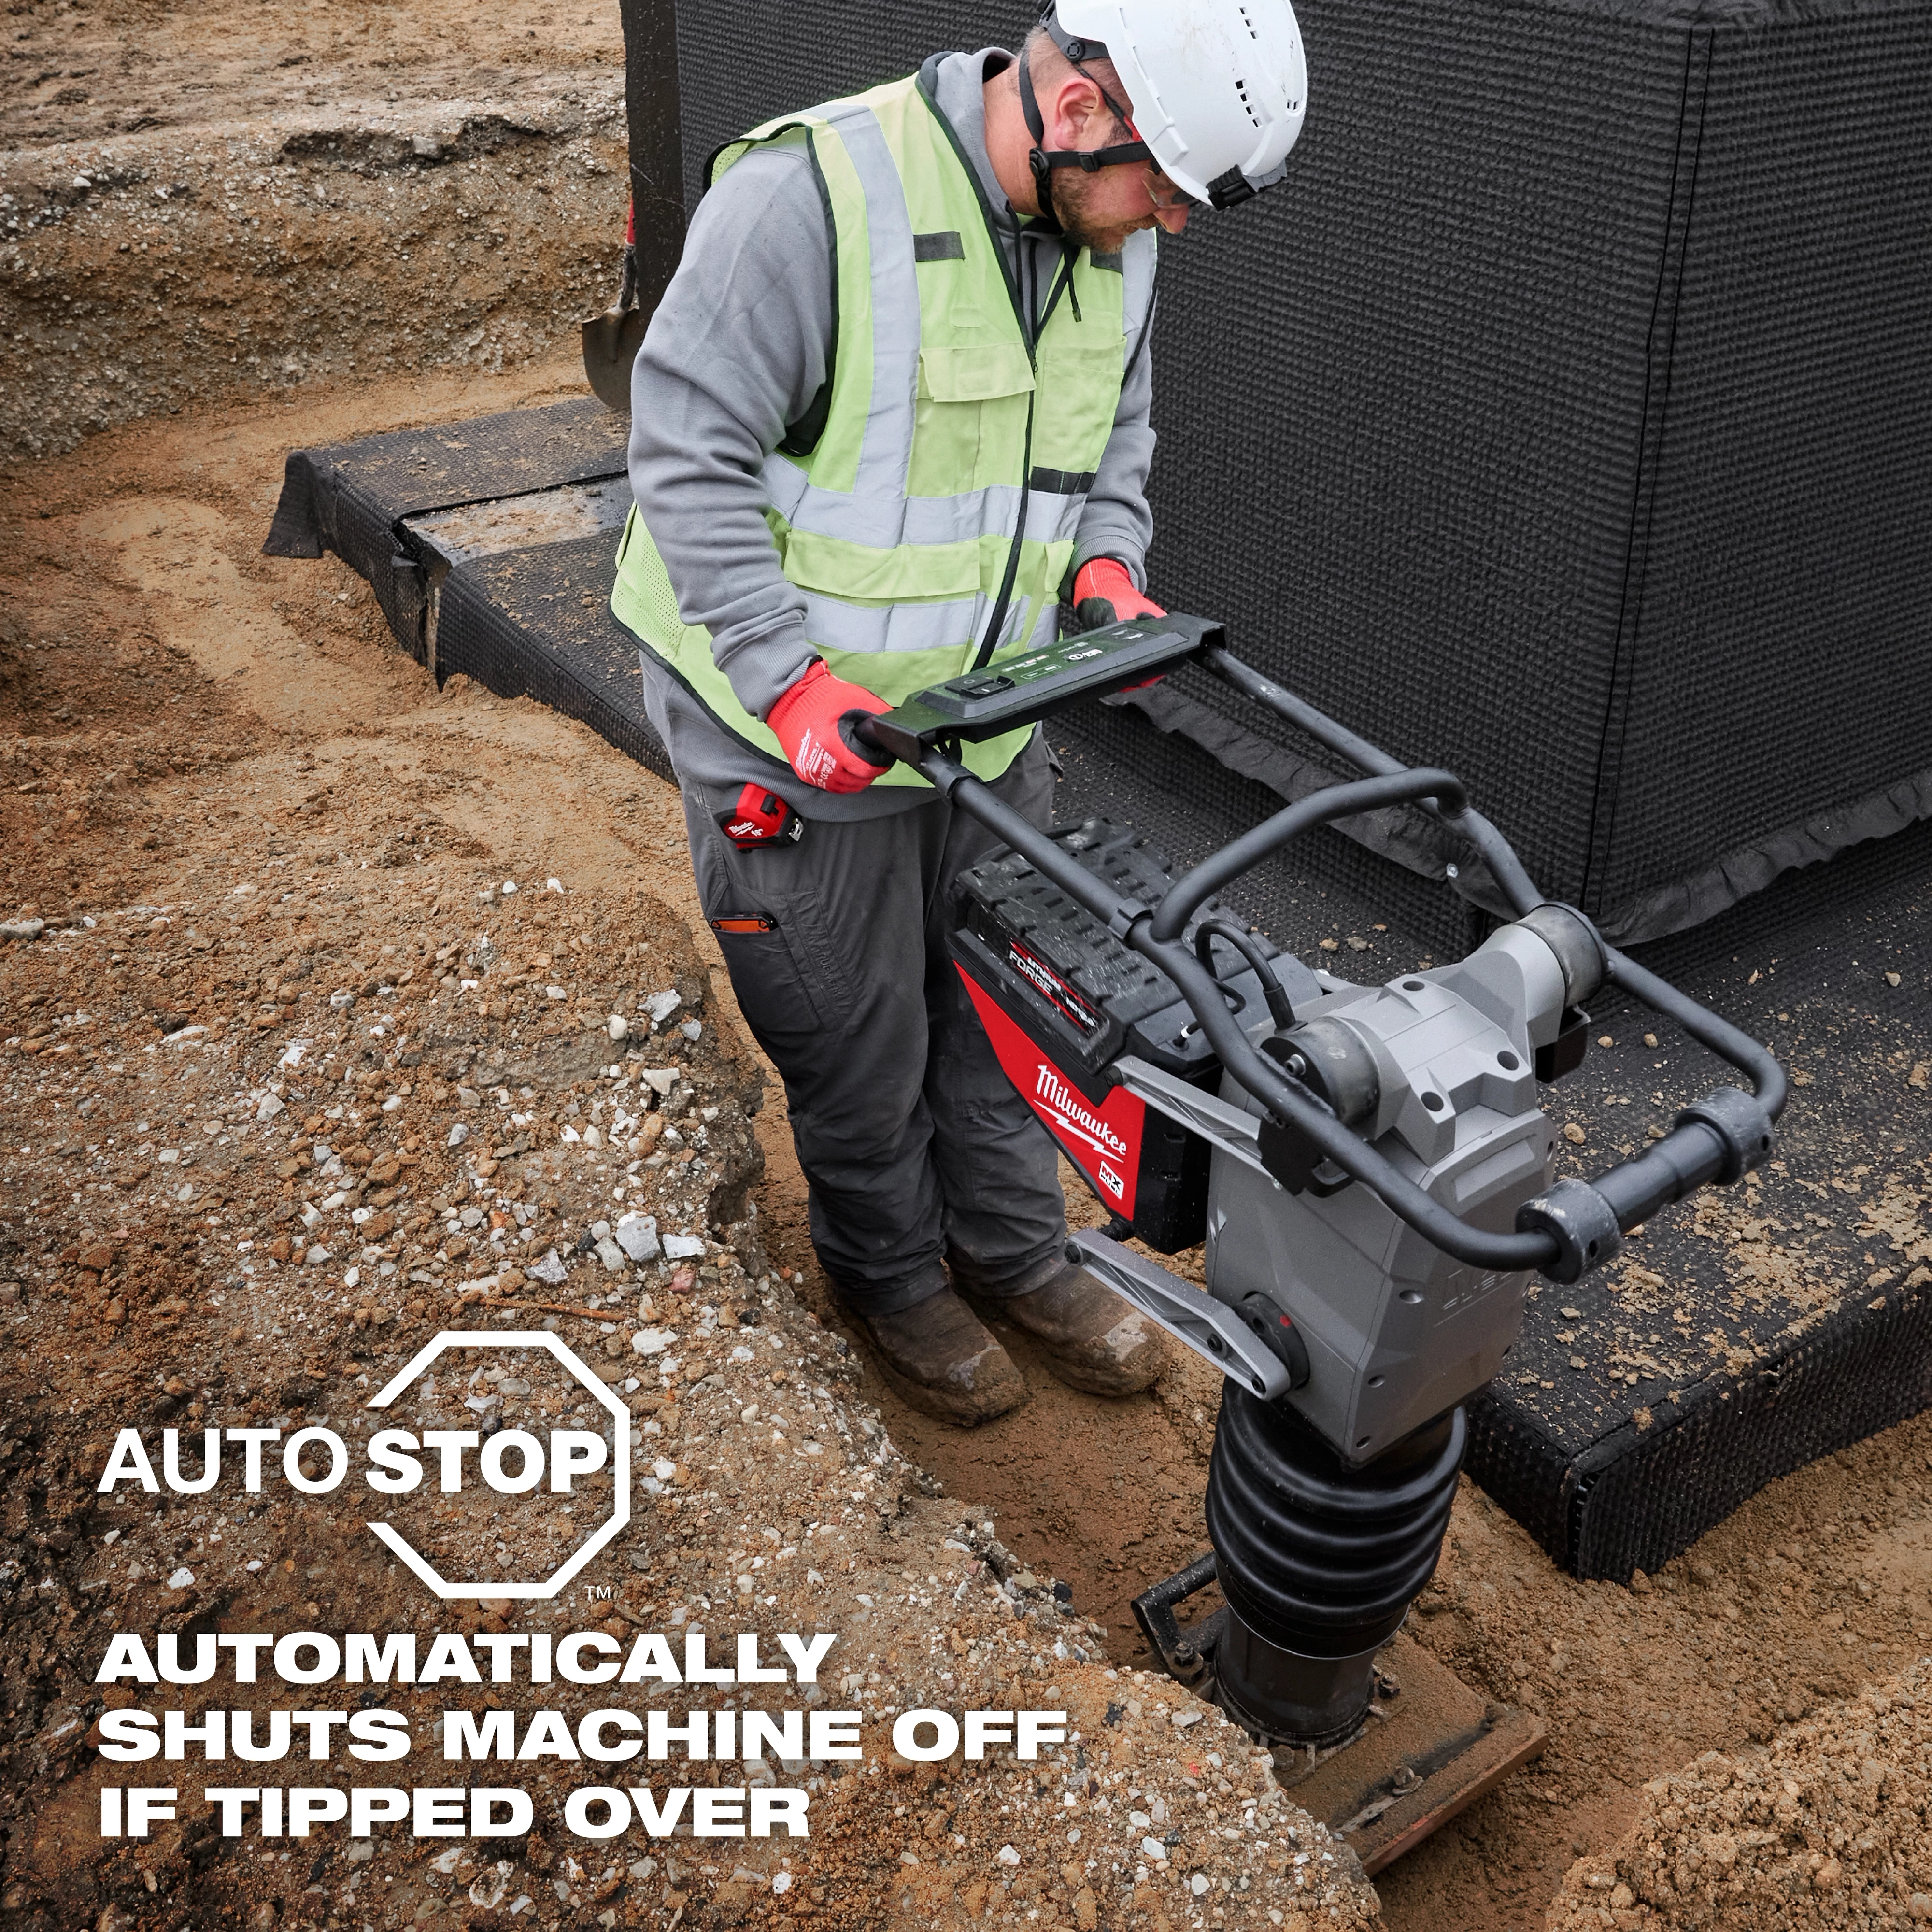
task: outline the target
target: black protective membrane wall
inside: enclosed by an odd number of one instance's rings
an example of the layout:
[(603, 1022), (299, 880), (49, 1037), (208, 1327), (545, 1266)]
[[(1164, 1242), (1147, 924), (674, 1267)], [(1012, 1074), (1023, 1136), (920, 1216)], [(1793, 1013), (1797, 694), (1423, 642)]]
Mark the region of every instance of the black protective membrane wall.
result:
[[(1283, 185), (1164, 248), (1156, 334), (1154, 593), (1170, 606), (1225, 618), (1238, 650), (1404, 759), (1455, 768), (1524, 854), (1539, 881), (1628, 943), (1694, 925), (1796, 866), (1932, 814), (1932, 6), (1911, 4), (1564, 5), (1303, 0), (1311, 107)], [(678, 10), (677, 58), (687, 196), (712, 148), (764, 118), (907, 72), (934, 48), (1018, 44), (1030, 13), (1012, 4), (908, 0), (855, 17), (839, 0), (725, 0)], [(1293, 795), (1310, 788), (1319, 761), (1206, 679), (1183, 675), (1142, 708), (1199, 741), (1203, 709), (1216, 756)], [(1419, 823), (1366, 842), (1427, 871), (1454, 854)]]

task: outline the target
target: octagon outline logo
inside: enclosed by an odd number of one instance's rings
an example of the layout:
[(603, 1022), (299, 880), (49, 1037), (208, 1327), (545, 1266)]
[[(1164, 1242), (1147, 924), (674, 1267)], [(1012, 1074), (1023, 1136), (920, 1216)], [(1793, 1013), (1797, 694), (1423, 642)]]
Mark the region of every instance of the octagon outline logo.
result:
[(365, 1520), (365, 1525), (400, 1562), (438, 1597), (446, 1600), (479, 1599), (544, 1600), (555, 1597), (627, 1526), (630, 1517), (631, 1446), (628, 1410), (617, 1396), (554, 1332), (540, 1331), (442, 1331), (366, 1402), (368, 1409), (386, 1409), (444, 1352), (458, 1348), (497, 1348), (534, 1346), (548, 1353), (611, 1414), (616, 1424), (612, 1515), (551, 1576), (541, 1582), (450, 1583), (387, 1522)]

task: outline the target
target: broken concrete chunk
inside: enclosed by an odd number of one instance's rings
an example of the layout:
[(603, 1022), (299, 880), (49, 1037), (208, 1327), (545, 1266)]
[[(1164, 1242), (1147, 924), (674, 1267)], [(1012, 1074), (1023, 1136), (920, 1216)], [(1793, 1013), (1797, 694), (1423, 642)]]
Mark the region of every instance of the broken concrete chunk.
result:
[(661, 1250), (655, 1217), (628, 1213), (620, 1218), (614, 1232), (616, 1241), (632, 1262), (641, 1263), (656, 1259)]

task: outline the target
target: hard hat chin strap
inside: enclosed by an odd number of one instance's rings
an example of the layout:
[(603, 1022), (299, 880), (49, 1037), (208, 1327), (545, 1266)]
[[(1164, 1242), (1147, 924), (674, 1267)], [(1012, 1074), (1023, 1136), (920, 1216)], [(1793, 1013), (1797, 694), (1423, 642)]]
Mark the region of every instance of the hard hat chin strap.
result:
[[(1090, 151), (1044, 148), (1045, 124), (1033, 84), (1029, 58), (1023, 50), (1018, 64), (1018, 80), (1024, 117), (1034, 144), (1028, 158), (1041, 214), (1058, 222), (1052, 187), (1052, 170), (1076, 166), (1090, 175), (1107, 166), (1153, 160), (1151, 149), (1140, 138)], [(1132, 130), (1131, 117), (1074, 56), (1068, 56), (1076, 70), (1097, 88), (1105, 104), (1121, 124)], [(1104, 57), (1105, 50), (1095, 44), (1064, 40), (1050, 19), (1048, 28), (1064, 52), (1070, 45), (1094, 58)]]

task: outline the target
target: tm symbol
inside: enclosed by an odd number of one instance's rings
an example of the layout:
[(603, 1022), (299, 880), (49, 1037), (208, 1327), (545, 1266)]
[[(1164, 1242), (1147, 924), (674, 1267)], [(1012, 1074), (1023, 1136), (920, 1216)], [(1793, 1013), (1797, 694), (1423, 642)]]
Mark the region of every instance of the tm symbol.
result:
[(613, 1598), (614, 1586), (589, 1586), (585, 1588), (586, 1600), (594, 1601), (609, 1600)]

